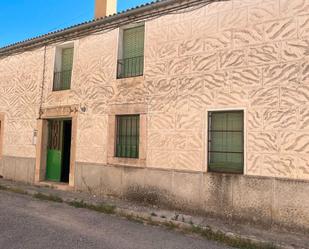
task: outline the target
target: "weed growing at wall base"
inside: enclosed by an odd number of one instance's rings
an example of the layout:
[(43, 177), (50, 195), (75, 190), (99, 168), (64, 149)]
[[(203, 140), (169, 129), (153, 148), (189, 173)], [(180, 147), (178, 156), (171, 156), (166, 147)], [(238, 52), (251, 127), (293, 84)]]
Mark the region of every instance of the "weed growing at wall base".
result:
[(209, 240), (217, 241), (236, 248), (245, 249), (276, 249), (277, 247), (271, 244), (259, 243), (255, 243), (249, 240), (238, 237), (230, 237), (221, 232), (216, 232), (214, 231), (210, 228), (202, 228), (197, 226), (193, 226), (189, 229), (185, 229), (185, 231), (191, 233), (198, 234), (208, 239)]
[(39, 199), (43, 200), (56, 202), (61, 203), (64, 201), (59, 197), (54, 195), (46, 195), (41, 193), (37, 193), (33, 195), (33, 197)]
[(22, 189), (13, 187), (9, 187), (1, 185), (0, 186), (0, 190), (13, 192), (19, 194), (27, 194), (27, 192)]
[(115, 212), (116, 207), (112, 205), (107, 204), (103, 204), (95, 205), (86, 203), (83, 201), (75, 201), (68, 202), (69, 205), (74, 207), (77, 208), (85, 208), (99, 212), (109, 214), (114, 214)]

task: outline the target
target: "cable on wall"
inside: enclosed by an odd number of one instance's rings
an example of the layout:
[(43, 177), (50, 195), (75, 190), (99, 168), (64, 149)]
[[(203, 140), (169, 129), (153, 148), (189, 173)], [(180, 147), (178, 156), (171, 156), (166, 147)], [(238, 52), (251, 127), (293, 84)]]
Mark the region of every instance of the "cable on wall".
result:
[[(3, 49), (8, 51), (2, 52), (0, 48), (0, 58), (8, 56), (12, 54), (22, 53), (25, 51), (30, 51), (42, 46), (46, 46), (52, 44), (80, 38), (90, 35), (99, 35), (103, 33), (111, 31), (116, 29), (127, 24), (140, 22), (152, 20), (168, 14), (178, 14), (191, 12), (203, 7), (209, 4), (216, 2), (224, 2), (230, 0), (197, 0), (193, 1), (184, 1), (187, 2), (175, 6), (165, 7), (155, 9), (155, 4), (151, 10), (140, 13), (136, 15), (132, 14), (124, 18), (119, 17), (120, 14), (114, 16), (110, 16), (105, 19), (98, 20), (98, 22), (103, 21), (108, 21), (108, 19), (116, 18), (120, 19), (113, 21), (111, 19), (110, 23), (98, 23), (97, 26), (95, 21), (80, 25), (80, 28), (78, 25), (69, 29), (50, 34), (51, 38), (45, 37), (41, 37), (37, 38), (38, 39), (42, 39), (42, 41), (37, 42), (35, 37), (34, 41), (29, 41), (30, 45), (23, 45), (23, 41), (20, 45), (16, 43), (17, 49), (12, 44), (12, 48), (8, 47)], [(75, 28), (77, 31), (70, 30)], [(196, 7), (197, 8), (188, 9), (192, 7)], [(179, 12), (184, 9), (186, 11)], [(151, 11), (154, 13), (149, 13)], [(66, 33), (62, 35), (61, 33)]]
[(41, 89), (40, 97), (39, 110), (39, 115), (38, 120), (40, 120), (42, 115), (43, 96), (44, 92), (45, 75), (46, 73), (46, 59), (47, 47), (45, 44), (44, 49), (43, 66), (42, 76)]

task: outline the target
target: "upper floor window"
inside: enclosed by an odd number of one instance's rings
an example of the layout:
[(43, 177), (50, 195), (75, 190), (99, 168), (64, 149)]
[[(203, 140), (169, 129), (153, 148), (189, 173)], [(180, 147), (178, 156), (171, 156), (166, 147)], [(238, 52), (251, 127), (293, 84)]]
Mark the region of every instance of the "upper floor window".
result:
[(144, 37), (145, 29), (144, 25), (140, 26), (121, 30), (120, 37), (122, 42), (119, 46), (119, 55), (117, 69), (117, 78), (135, 77), (143, 75), (144, 61)]
[(244, 115), (243, 111), (216, 111), (208, 113), (208, 168), (210, 172), (237, 173), (243, 173), (244, 163)]
[(56, 51), (55, 69), (54, 74), (53, 87), (53, 91), (67, 90), (70, 89), (71, 85), (72, 70), (73, 64), (73, 60), (74, 48), (72, 47), (64, 47), (62, 48), (57, 48)]
[(117, 116), (116, 117), (116, 148), (115, 155), (116, 157), (131, 158), (139, 158), (139, 134), (140, 120), (140, 116), (138, 115), (119, 115)]

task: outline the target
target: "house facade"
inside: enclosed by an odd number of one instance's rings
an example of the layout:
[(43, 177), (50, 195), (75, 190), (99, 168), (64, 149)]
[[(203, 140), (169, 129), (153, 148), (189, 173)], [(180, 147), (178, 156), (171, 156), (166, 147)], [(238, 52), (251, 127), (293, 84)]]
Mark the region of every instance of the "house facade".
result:
[(309, 0), (254, 0), (200, 1), (164, 0), (9, 46), (0, 49), (0, 175), (7, 179), (37, 184), (49, 182), (65, 184), (73, 189), (126, 197), (133, 196), (155, 196), (157, 204), (168, 205), (176, 208), (265, 225), (309, 231), (309, 11)]

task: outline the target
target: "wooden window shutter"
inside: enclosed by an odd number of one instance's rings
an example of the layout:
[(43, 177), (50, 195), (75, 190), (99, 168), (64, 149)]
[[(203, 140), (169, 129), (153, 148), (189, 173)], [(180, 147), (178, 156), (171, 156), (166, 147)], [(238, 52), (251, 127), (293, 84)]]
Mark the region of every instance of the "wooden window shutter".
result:
[(141, 26), (133, 28), (124, 30), (123, 39), (123, 59), (138, 57), (143, 56), (144, 54), (144, 26)]
[(64, 48), (62, 51), (62, 62), (61, 67), (62, 65), (62, 71), (68, 71), (72, 70), (73, 62), (73, 48)]
[(66, 90), (70, 89), (71, 85), (72, 72), (73, 64), (73, 58), (74, 48), (72, 47), (70, 48), (63, 48), (61, 52), (61, 71), (59, 72), (55, 72), (54, 75), (53, 90), (56, 91), (62, 90)]

